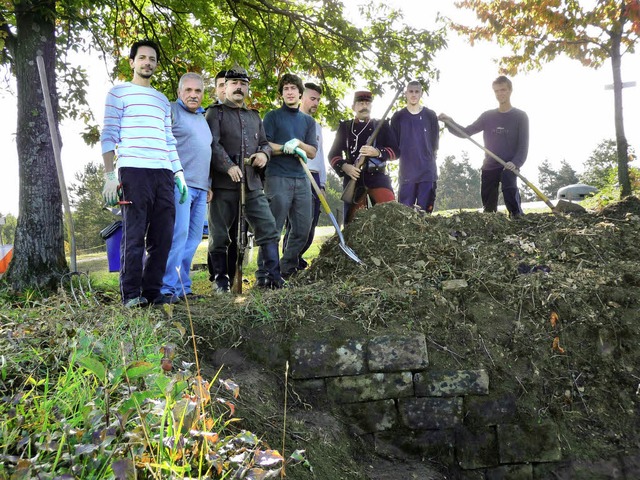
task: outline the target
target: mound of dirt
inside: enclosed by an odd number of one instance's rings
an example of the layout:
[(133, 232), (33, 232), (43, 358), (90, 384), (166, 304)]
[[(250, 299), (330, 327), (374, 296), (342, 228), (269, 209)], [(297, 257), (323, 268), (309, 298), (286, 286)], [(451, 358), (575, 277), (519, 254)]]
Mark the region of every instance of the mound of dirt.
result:
[[(290, 339), (315, 338), (414, 331), (425, 333), (432, 363), (453, 369), (486, 368), (494, 392), (512, 392), (517, 399), (518, 415), (526, 419), (552, 420), (560, 426), (564, 458), (595, 459), (640, 449), (640, 271), (640, 200), (634, 197), (597, 212), (576, 215), (530, 214), (512, 222), (503, 214), (461, 213), (450, 216), (428, 216), (392, 202), (362, 212), (343, 232), (347, 243), (365, 263), (361, 266), (342, 253), (335, 236), (325, 243), (316, 261), (283, 292), (254, 293), (241, 308), (245, 325), (237, 327), (253, 344), (278, 346)], [(285, 352), (273, 347), (258, 354), (283, 359)]]
[(633, 215), (640, 216), (640, 198), (633, 196), (629, 196), (619, 202), (610, 204), (600, 210), (599, 214), (605, 217), (621, 219)]

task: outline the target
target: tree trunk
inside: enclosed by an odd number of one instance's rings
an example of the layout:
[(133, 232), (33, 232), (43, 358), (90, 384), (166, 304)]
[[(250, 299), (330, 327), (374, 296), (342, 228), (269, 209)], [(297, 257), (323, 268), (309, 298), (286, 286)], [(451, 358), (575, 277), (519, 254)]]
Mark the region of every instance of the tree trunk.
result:
[(56, 52), (55, 37), (55, 0), (19, 0), (15, 2), (16, 14), (16, 37), (13, 66), (17, 82), (18, 109), (17, 130), (17, 145), (19, 164), (20, 192), (19, 197), (19, 215), (14, 245), (14, 253), (7, 275), (10, 285), (19, 292), (27, 288), (53, 289), (58, 285), (62, 274), (68, 271), (64, 250), (64, 242), (62, 204), (52, 143), (49, 132), (46, 111), (36, 63), (36, 55), (42, 55), (45, 63), (52, 104), (57, 116), (58, 101), (57, 97), (55, 67)]
[(612, 41), (611, 54), (611, 61), (613, 74), (614, 108), (615, 126), (618, 162), (618, 180), (621, 190), (621, 199), (631, 195), (631, 188), (628, 165), (628, 144), (626, 138), (624, 129), (623, 114), (621, 64), (621, 40), (623, 28), (624, 17), (621, 17), (620, 23), (610, 33)]

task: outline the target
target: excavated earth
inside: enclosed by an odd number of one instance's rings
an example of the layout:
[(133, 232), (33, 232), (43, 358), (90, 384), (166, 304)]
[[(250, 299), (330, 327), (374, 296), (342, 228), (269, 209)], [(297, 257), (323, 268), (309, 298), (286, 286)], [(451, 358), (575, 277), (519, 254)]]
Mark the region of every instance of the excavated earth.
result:
[[(486, 368), (494, 391), (515, 393), (520, 417), (558, 424), (564, 459), (591, 460), (636, 452), (640, 447), (640, 217), (640, 200), (633, 196), (600, 211), (577, 214), (539, 213), (511, 221), (504, 215), (473, 212), (429, 216), (393, 202), (361, 212), (344, 231), (346, 242), (364, 262), (362, 266), (350, 260), (340, 249), (335, 236), (324, 244), (312, 266), (291, 282), (291, 288), (278, 292), (251, 291), (246, 297), (197, 303), (193, 310), (207, 361), (213, 368), (223, 364), (243, 389), (238, 415), (246, 414), (247, 427), (281, 433), (285, 369), (275, 370), (270, 366), (284, 364), (290, 341), (395, 333), (417, 332), (425, 335), (431, 361), (455, 369)], [(315, 473), (292, 469), (289, 478), (368, 479), (452, 478), (438, 460), (413, 458), (387, 447), (366, 444), (330, 409), (313, 409), (289, 387), (287, 433), (291, 442), (306, 450)]]

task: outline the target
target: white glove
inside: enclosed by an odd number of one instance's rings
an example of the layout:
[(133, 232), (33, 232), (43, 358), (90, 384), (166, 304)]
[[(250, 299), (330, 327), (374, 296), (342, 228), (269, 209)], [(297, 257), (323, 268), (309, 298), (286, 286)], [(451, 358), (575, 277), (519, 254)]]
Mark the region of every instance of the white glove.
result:
[(295, 152), (294, 153), (295, 148), (299, 146), (300, 142), (300, 140), (293, 138), (285, 143), (282, 148), (283, 153), (288, 154), (294, 154)]
[(182, 204), (187, 200), (188, 194), (188, 188), (184, 176), (184, 172), (181, 170), (174, 174), (175, 183), (180, 193), (180, 198), (179, 203)]
[(107, 206), (116, 206), (119, 199), (118, 190), (119, 184), (116, 173), (116, 171), (104, 172), (104, 185), (102, 193), (105, 202)]

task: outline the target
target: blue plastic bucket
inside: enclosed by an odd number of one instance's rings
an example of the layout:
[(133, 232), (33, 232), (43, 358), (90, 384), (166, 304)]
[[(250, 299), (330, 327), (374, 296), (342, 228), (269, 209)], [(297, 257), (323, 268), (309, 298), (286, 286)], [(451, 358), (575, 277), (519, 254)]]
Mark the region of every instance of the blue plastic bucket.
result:
[(100, 233), (106, 244), (107, 255), (109, 271), (112, 272), (118, 272), (120, 269), (120, 254), (122, 235), (122, 221), (116, 221), (101, 231)]

